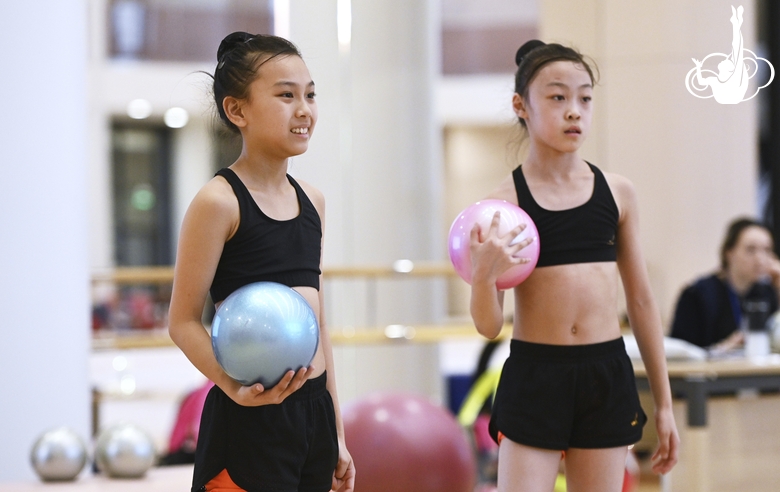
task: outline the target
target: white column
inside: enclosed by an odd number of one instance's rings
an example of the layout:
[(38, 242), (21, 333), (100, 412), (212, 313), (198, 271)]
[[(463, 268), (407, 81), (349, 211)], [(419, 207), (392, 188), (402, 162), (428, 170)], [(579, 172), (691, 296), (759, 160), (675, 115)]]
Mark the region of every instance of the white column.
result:
[(322, 191), (326, 200), (326, 237), (324, 262), (331, 264), (346, 264), (344, 229), (346, 217), (345, 204), (345, 184), (342, 175), (342, 148), (341, 144), (343, 104), (345, 97), (341, 89), (343, 77), (340, 71), (340, 58), (336, 28), (336, 1), (291, 0), (290, 5), (290, 40), (296, 44), (302, 53), (316, 86), (318, 111), (319, 117), (308, 151), (301, 156), (293, 158), (290, 167), (291, 174), (310, 183)]
[(5, 105), (0, 115), (0, 167), (0, 311), (2, 315), (2, 342), (0, 346), (0, 441), (0, 482), (34, 477), (29, 461), (29, 452), (36, 437), (49, 427), (67, 425), (88, 439), (90, 406), (87, 364), (89, 345), (89, 275), (87, 257), (87, 192), (86, 107), (87, 6), (85, 1), (64, 2), (33, 0), (25, 2), (0, 2), (0, 56), (4, 68), (0, 83)]
[(435, 133), (433, 109), (433, 72), (438, 65), (438, 39), (441, 33), (435, 27), (433, 2), (373, 0), (352, 2), (353, 28), (351, 55), (353, 143), (354, 230), (355, 258), (359, 261), (386, 261), (388, 257), (428, 258), (441, 256), (441, 246), (446, 242), (439, 237), (439, 216), (441, 181), (439, 148), (441, 136)]
[[(436, 128), (433, 110), (433, 79), (438, 70), (438, 26), (437, 2), (375, 0), (347, 2), (292, 0), (290, 11), (290, 37), (300, 48), (317, 85), (320, 117), (309, 152), (293, 160), (292, 171), (322, 189), (327, 199), (326, 264), (391, 264), (395, 259), (441, 260), (446, 258), (446, 239), (442, 233), (442, 201), (441, 137)], [(443, 300), (429, 288), (415, 289), (405, 282), (401, 288), (379, 288), (377, 294), (381, 299), (374, 317), (376, 323), (413, 322), (415, 317), (425, 316), (429, 319), (443, 313)], [(348, 5), (351, 16), (351, 34), (348, 47), (338, 43), (337, 4)]]
[[(323, 190), (327, 204), (325, 265), (391, 264), (396, 259), (443, 260), (446, 252), (442, 221), (440, 136), (433, 122), (433, 77), (438, 71), (438, 3), (412, 0), (290, 0), (290, 39), (299, 46), (316, 83), (320, 118), (308, 153), (293, 159), (291, 172)], [(372, 325), (429, 323), (445, 315), (444, 282), (397, 280), (372, 282), (331, 282), (326, 293), (326, 307), (332, 330), (348, 325)], [(380, 347), (337, 347), (336, 366), (342, 398), (346, 400), (369, 391), (399, 389), (399, 374), (422, 363), (413, 390), (441, 398), (435, 346), (402, 350)], [(347, 20), (351, 19), (351, 29), (345, 30)]]

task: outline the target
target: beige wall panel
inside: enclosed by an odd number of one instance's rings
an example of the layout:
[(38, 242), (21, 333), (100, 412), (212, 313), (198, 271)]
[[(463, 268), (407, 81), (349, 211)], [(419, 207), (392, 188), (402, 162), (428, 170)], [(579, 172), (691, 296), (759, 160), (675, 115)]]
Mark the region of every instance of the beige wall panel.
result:
[(572, 46), (585, 53), (594, 53), (598, 50), (599, 31), (599, 25), (603, 18), (600, 0), (585, 0), (573, 2), (566, 0), (540, 0), (540, 8), (539, 27), (540, 39), (546, 42), (556, 42)]
[[(666, 64), (615, 66), (609, 73), (612, 82), (606, 91), (608, 124), (606, 161), (610, 170), (626, 176), (634, 182), (639, 197), (642, 239), (649, 268), (654, 275), (653, 279), (662, 313), (668, 314), (681, 285), (694, 276), (717, 267), (717, 248), (726, 222), (735, 214), (751, 214), (755, 207), (756, 162), (757, 158), (755, 145), (756, 123), (755, 110), (749, 106), (721, 106), (709, 100), (695, 99), (686, 92), (679, 76), (685, 67)], [(653, 94), (665, 94), (662, 99)]]
[(753, 1), (736, 2), (729, 0), (698, 0), (682, 2), (669, 0), (647, 2), (636, 0), (625, 1), (611, 0), (597, 1), (601, 18), (599, 24), (604, 27), (599, 36), (603, 41), (598, 49), (610, 59), (639, 59), (660, 58), (666, 61), (677, 58), (687, 62), (698, 53), (704, 55), (718, 51), (728, 54), (731, 50), (731, 6), (745, 6), (743, 32), (747, 48), (752, 47), (755, 30), (753, 20), (756, 12)]

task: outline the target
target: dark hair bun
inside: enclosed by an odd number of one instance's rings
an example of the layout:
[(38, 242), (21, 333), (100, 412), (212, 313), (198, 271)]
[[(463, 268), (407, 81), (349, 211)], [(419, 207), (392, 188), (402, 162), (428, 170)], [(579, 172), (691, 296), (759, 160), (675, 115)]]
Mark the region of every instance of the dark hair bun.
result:
[(220, 43), (217, 53), (217, 60), (221, 60), (223, 56), (237, 46), (250, 40), (256, 36), (246, 32), (242, 32), (234, 32), (226, 36)]
[(518, 50), (515, 57), (515, 62), (518, 67), (526, 55), (533, 50), (547, 44), (539, 40), (534, 39), (528, 41), (521, 46)]

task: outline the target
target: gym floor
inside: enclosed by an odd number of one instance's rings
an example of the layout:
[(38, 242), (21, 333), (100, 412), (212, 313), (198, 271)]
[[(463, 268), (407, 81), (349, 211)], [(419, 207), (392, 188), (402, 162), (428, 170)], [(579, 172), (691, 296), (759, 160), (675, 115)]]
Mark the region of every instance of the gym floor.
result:
[[(55, 484), (32, 483), (26, 484), (12, 484), (0, 486), (0, 490), (10, 492), (142, 492), (169, 492), (173, 490), (187, 490), (190, 486), (192, 467), (187, 465), (151, 469), (143, 479), (131, 480), (114, 480), (103, 477), (90, 476), (86, 475), (71, 483)], [(660, 492), (661, 490), (657, 477), (643, 475), (637, 492)]]

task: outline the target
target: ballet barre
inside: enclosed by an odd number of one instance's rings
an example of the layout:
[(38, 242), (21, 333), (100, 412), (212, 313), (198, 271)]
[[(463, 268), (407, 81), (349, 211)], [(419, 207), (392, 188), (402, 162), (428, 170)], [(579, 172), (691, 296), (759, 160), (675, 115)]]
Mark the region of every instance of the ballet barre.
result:
[[(416, 261), (401, 259), (388, 264), (356, 265), (340, 265), (324, 266), (322, 272), (324, 280), (339, 278), (382, 278), (406, 276), (413, 277), (440, 277), (457, 276), (450, 262), (432, 261)], [(174, 266), (149, 266), (147, 267), (121, 267), (96, 271), (91, 278), (93, 284), (108, 282), (123, 285), (154, 284), (169, 284), (173, 282)]]
[[(370, 327), (329, 327), (328, 329), (332, 343), (336, 345), (397, 344), (402, 343), (438, 343), (444, 340), (457, 339), (484, 339), (472, 324), (453, 323), (438, 325), (393, 325)], [(175, 346), (168, 334), (167, 328), (156, 328), (154, 329), (139, 329), (119, 331), (105, 330), (94, 333), (92, 339), (92, 350), (128, 349), (166, 347)], [(510, 336), (512, 328), (508, 323), (502, 330), (500, 337)]]

